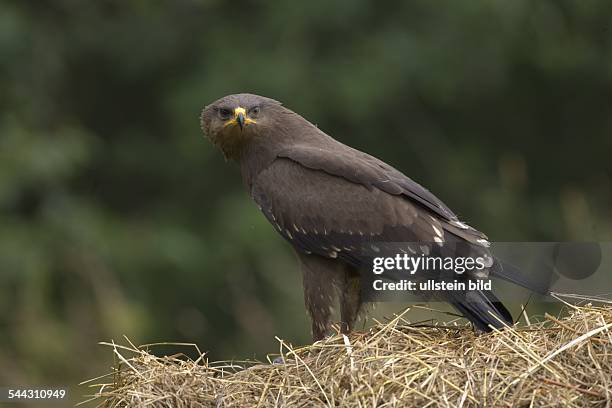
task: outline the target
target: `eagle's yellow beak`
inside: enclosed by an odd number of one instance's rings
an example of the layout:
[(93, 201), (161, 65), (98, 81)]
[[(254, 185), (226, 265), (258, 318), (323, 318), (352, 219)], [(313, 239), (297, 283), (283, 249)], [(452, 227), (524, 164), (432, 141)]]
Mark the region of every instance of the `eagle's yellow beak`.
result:
[(234, 117), (226, 123), (226, 126), (232, 124), (239, 124), (241, 131), (246, 124), (256, 123), (256, 121), (248, 117), (245, 108), (241, 107), (238, 107), (234, 109)]

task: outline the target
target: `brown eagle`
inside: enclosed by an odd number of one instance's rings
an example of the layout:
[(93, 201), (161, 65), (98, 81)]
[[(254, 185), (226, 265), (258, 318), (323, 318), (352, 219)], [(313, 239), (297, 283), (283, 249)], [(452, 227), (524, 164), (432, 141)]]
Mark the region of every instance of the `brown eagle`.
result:
[[(250, 195), (268, 220), (293, 247), (298, 256), (303, 276), (305, 304), (312, 321), (313, 340), (322, 339), (330, 328), (330, 316), (335, 297), (339, 295), (341, 325), (344, 333), (352, 329), (364, 303), (361, 288), (360, 272), (364, 266), (363, 261), (355, 252), (367, 242), (419, 242), (421, 250), (454, 242), (449, 248), (459, 248), (462, 242), (487, 254), (489, 244), (485, 235), (464, 223), (442, 202), (429, 191), (393, 167), (374, 157), (338, 142), (305, 119), (273, 99), (251, 94), (237, 94), (224, 97), (206, 106), (201, 115), (201, 126), (206, 136), (221, 149), (226, 158), (234, 160), (240, 165), (242, 177)], [(490, 291), (441, 292), (438, 297), (451, 304), (481, 331), (514, 323), (511, 314)], [(481, 278), (493, 270), (493, 264), (481, 277), (466, 272), (462, 278)]]

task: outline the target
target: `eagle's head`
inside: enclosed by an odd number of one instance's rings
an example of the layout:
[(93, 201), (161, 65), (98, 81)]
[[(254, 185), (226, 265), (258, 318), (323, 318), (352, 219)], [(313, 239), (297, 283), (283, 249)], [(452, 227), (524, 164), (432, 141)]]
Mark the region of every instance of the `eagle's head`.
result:
[(272, 99), (252, 94), (243, 93), (225, 96), (206, 106), (203, 110), (201, 116), (201, 126), (204, 133), (213, 143), (219, 147), (228, 158), (235, 158), (249, 141), (254, 137), (265, 133), (267, 129), (274, 128), (278, 118), (278, 112), (281, 107), (280, 103)]

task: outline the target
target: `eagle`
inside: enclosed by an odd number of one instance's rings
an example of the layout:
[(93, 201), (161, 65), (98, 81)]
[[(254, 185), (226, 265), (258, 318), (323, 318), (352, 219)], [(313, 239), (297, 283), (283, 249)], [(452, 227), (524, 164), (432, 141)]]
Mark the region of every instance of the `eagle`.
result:
[[(460, 256), (462, 248), (469, 248), (468, 252), (481, 254), (489, 261), (486, 269), (462, 274), (460, 279), (484, 279), (491, 271), (505, 277), (498, 262), (489, 253), (489, 242), (485, 234), (461, 221), (443, 202), (426, 189), (392, 166), (370, 155), (339, 142), (298, 114), (290, 110), (274, 99), (246, 93), (225, 96), (206, 106), (201, 113), (201, 127), (206, 137), (221, 150), (225, 157), (239, 164), (244, 185), (262, 213), (284, 239), (295, 249), (302, 273), (305, 306), (312, 321), (312, 336), (314, 341), (323, 339), (331, 329), (331, 316), (335, 303), (339, 300), (342, 333), (350, 333), (368, 301), (362, 287), (365, 257), (359, 256), (360, 248), (374, 242), (418, 242), (417, 251), (427, 253), (436, 248), (443, 248), (449, 256)], [(514, 324), (512, 315), (491, 291), (479, 289), (438, 293), (437, 298), (449, 303), (479, 330), (486, 331)], [(517, 280), (507, 274), (505, 279)]]

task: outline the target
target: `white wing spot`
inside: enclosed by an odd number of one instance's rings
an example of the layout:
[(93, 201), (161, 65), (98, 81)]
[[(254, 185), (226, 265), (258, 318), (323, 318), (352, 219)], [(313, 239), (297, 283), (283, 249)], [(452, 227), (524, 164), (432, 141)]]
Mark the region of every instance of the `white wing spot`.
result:
[(453, 225), (462, 229), (469, 229), (470, 227), (466, 224), (460, 221), (456, 220), (455, 221), (451, 221), (451, 225)]
[(434, 225), (432, 225), (432, 227), (435, 233), (440, 237), (444, 236), (443, 235), (441, 230)]
[(490, 242), (484, 239), (478, 239), (477, 242), (478, 243), (483, 246), (488, 248), (489, 246), (490, 248)]
[(444, 242), (445, 241), (441, 238), (437, 236), (433, 238), (435, 239), (434, 240), (438, 245), (442, 246)]

